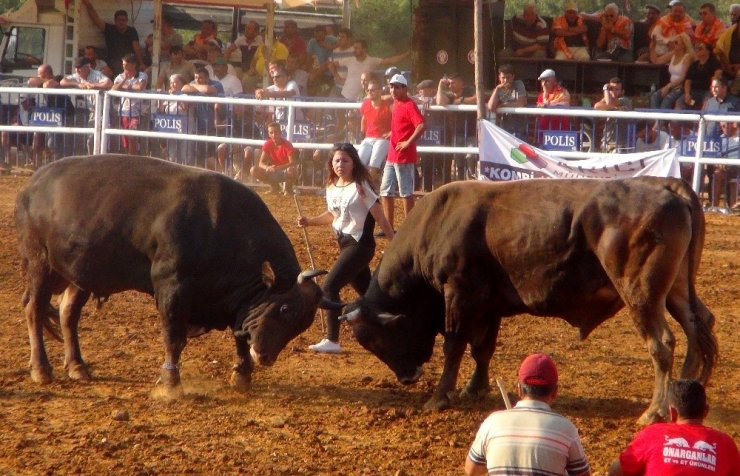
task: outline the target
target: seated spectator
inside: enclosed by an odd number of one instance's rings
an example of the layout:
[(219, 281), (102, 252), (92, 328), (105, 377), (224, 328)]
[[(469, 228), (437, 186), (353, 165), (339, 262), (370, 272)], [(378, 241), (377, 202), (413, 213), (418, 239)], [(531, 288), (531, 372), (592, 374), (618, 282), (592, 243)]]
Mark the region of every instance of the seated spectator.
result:
[[(134, 92), (144, 90), (147, 84), (148, 78), (145, 73), (139, 71), (139, 65), (138, 57), (134, 54), (129, 54), (122, 59), (123, 72), (117, 76), (111, 89), (114, 90)], [(120, 122), (120, 127), (123, 129), (138, 130), (139, 126), (142, 106), (142, 100), (138, 99), (122, 98), (120, 102), (119, 114)], [(122, 142), (123, 146), (129, 154), (134, 155), (138, 153), (137, 142), (137, 137), (122, 136)]]
[[(19, 159), (21, 150), (25, 148), (27, 152), (32, 148), (33, 140), (33, 133), (29, 132), (15, 132), (3, 131), (0, 135), (0, 141), (4, 154), (4, 160), (7, 164), (10, 160), (11, 147), (16, 147), (17, 152), (16, 157), (16, 164), (21, 165)], [(18, 97), (18, 106), (10, 121), (10, 125), (21, 125), (28, 126), (29, 122), (32, 105), (32, 101), (27, 94), (20, 94)], [(35, 153), (26, 159), (25, 166), (35, 169), (36, 165)]]
[(645, 6), (645, 17), (634, 24), (634, 51), (638, 61), (643, 61), (648, 62), (650, 57), (650, 46), (652, 29), (654, 25), (660, 17), (661, 9), (651, 3)]
[(693, 43), (696, 45), (700, 42), (709, 45), (712, 50), (719, 38), (726, 28), (724, 24), (716, 15), (716, 9), (713, 3), (704, 3), (700, 8), (701, 21), (697, 25), (694, 31)]
[(666, 132), (659, 129), (645, 120), (637, 121), (636, 128), (636, 141), (635, 152), (645, 152), (669, 149), (672, 141), (670, 135)]
[(158, 79), (154, 88), (161, 91), (164, 88), (169, 88), (168, 79), (177, 74), (183, 77), (186, 84), (191, 82), (195, 76), (195, 66), (188, 60), (184, 59), (184, 53), (181, 47), (177, 46), (173, 46), (170, 51), (170, 61), (164, 64), (160, 71)]
[[(220, 82), (223, 87), (225, 96), (234, 96), (243, 92), (242, 83), (233, 73), (229, 73), (229, 65), (225, 58), (218, 56), (207, 69), (209, 70), (209, 76), (210, 76), (216, 81)], [(210, 71), (213, 71), (213, 76), (210, 75)]]
[[(500, 66), (498, 72), (499, 83), (493, 91), (487, 105), (490, 112), (496, 114), (499, 107), (522, 107), (526, 106), (527, 100), (527, 94), (523, 81), (515, 79), (513, 67), (507, 64)], [(528, 116), (522, 115), (517, 115), (501, 114), (499, 117), (499, 126), (521, 139), (525, 138), (526, 132), (526, 120)]]
[(512, 45), (498, 52), (499, 57), (503, 59), (511, 57), (546, 58), (549, 41), (549, 30), (546, 21), (537, 14), (535, 3), (527, 3), (522, 10), (522, 14), (513, 16), (511, 20), (512, 28)]
[(280, 194), (280, 183), (284, 184), (284, 194), (289, 195), (294, 193), (293, 185), (295, 184), (298, 174), (297, 168), (298, 158), (298, 153), (290, 142), (284, 138), (279, 124), (274, 122), (267, 126), (269, 139), (263, 144), (259, 165), (251, 168), (250, 173), (254, 178), (270, 185), (271, 187), (267, 194)]
[(391, 128), (391, 111), (392, 101), (382, 97), (382, 84), (377, 80), (370, 80), (367, 89), (368, 98), (364, 100), (360, 107), (360, 112), (362, 116), (360, 130), (366, 135), (357, 150), (361, 161), (368, 169), (374, 188), (379, 189), (383, 169), (390, 144), (389, 139)]
[(258, 85), (262, 84), (263, 76), (266, 70), (266, 66), (271, 62), (287, 60), (289, 53), (287, 47), (282, 43), (278, 41), (273, 37), (272, 46), (268, 52), (266, 45), (263, 44), (258, 47), (248, 71), (242, 77), (244, 93), (251, 94), (255, 92)]
[[(677, 101), (684, 93), (683, 85), (689, 67), (695, 59), (693, 51), (693, 47), (689, 38), (685, 33), (682, 33), (668, 43), (672, 50), (663, 57), (667, 57), (668, 69), (670, 75), (669, 82), (656, 91), (651, 94), (651, 107), (655, 109), (659, 108), (664, 109), (673, 109)], [(658, 61), (654, 61), (654, 63), (664, 63), (662, 56)]]
[[(461, 74), (455, 72), (444, 76), (438, 83), (436, 99), (436, 104), (440, 106), (471, 104), (477, 104), (475, 87), (471, 85), (466, 86)], [(446, 129), (452, 132), (453, 143), (448, 145), (460, 147), (477, 147), (477, 122), (475, 113), (459, 113), (448, 115)], [(456, 176), (457, 180), (465, 180), (476, 176), (477, 156), (470, 154), (463, 156), (456, 154), (454, 158)]]
[(738, 15), (734, 17), (734, 23), (728, 28), (724, 32), (717, 41), (714, 51), (717, 58), (722, 64), (724, 73), (731, 81), (730, 91), (734, 95), (740, 93), (740, 28), (737, 27), (740, 20), (740, 8)]
[[(163, 15), (161, 19), (161, 38), (160, 63), (170, 60), (170, 54), (173, 47), (178, 47), (182, 48), (184, 44), (182, 36), (176, 32), (172, 24), (172, 20), (168, 15)], [(165, 49), (165, 43), (167, 47)]]
[(670, 58), (665, 56), (670, 50), (668, 42), (682, 33), (686, 33), (690, 39), (693, 37), (694, 27), (694, 21), (690, 17), (686, 15), (684, 4), (679, 0), (672, 0), (669, 5), (670, 7), (670, 12), (658, 20), (653, 27), (651, 34), (650, 54), (649, 58), (651, 63), (656, 63), (655, 59), (659, 58), (663, 60), (660, 64), (666, 64)]
[(596, 47), (602, 51), (595, 56), (596, 59), (609, 59), (614, 61), (631, 62), (634, 60), (633, 46), (634, 28), (632, 20), (627, 15), (620, 15), (619, 10), (616, 4), (610, 3), (605, 8), (599, 19), (601, 26), (598, 37), (596, 41)]
[[(539, 95), (537, 99), (536, 106), (541, 108), (554, 107), (565, 107), (570, 106), (570, 95), (568, 91), (558, 83), (555, 71), (551, 69), (545, 69), (538, 78), (541, 83), (543, 91)], [(538, 122), (538, 129), (540, 132), (544, 130), (569, 130), (570, 126), (570, 118), (566, 116), (560, 116), (544, 115), (539, 117)]]
[(683, 96), (676, 102), (676, 109), (697, 109), (701, 108), (705, 100), (711, 96), (710, 89), (711, 82), (713, 78), (722, 76), (722, 66), (711, 51), (708, 45), (702, 42), (697, 42), (695, 48), (696, 61), (692, 62), (687, 71), (683, 86)]
[(307, 53), (307, 42), (299, 33), (297, 23), (293, 20), (285, 20), (283, 24), (283, 34), (280, 38), (279, 41), (287, 47), (289, 54), (295, 55), (299, 60), (300, 65), (303, 66), (306, 61)]
[(310, 64), (309, 75), (310, 73), (309, 86), (313, 95), (322, 95), (333, 87), (333, 79), (327, 65), (331, 57), (333, 52), (338, 46), (338, 41), (335, 36), (327, 34), (326, 26), (317, 24), (314, 28), (314, 37), (309, 40), (307, 47), (307, 55), (310, 55), (306, 62)]
[(564, 15), (554, 18), (552, 26), (553, 44), (553, 48), (556, 60), (565, 60), (590, 61), (589, 48), (589, 44), (587, 34), (588, 29), (583, 18), (578, 12), (578, 6), (576, 2), (567, 2), (564, 8)]
[(309, 75), (301, 66), (299, 57), (290, 53), (285, 63), (285, 68), (288, 74), (289, 78), (297, 84), (299, 89), (299, 96), (308, 96), (308, 89)]
[[(603, 93), (604, 97), (594, 105), (594, 109), (598, 110), (613, 111), (628, 111), (633, 110), (632, 102), (630, 98), (624, 95), (623, 83), (619, 77), (614, 77), (604, 87)], [(609, 152), (617, 152), (621, 149), (627, 149), (629, 146), (627, 139), (628, 127), (628, 121), (623, 119), (606, 118), (602, 142), (602, 151)]]
[[(174, 100), (167, 101), (159, 101), (158, 108), (159, 113), (182, 117), (185, 122), (182, 132), (190, 134), (194, 129), (194, 119), (192, 115), (194, 103)], [(177, 162), (186, 165), (192, 165), (192, 141), (188, 140), (177, 140), (169, 139), (164, 143), (166, 150), (166, 156), (169, 161)], [(180, 94), (186, 83), (184, 77), (179, 74), (173, 74), (168, 80), (169, 86), (167, 91), (171, 94)]]
[(84, 50), (84, 57), (90, 59), (90, 65), (91, 69), (98, 71), (102, 73), (109, 78), (113, 78), (113, 72), (106, 62), (98, 58), (97, 48), (91, 45), (87, 45)]
[[(704, 420), (710, 412), (704, 387), (696, 380), (680, 379), (669, 382), (667, 395), (670, 423), (656, 423), (643, 428), (609, 468), (608, 476), (703, 474), (710, 474), (716, 476), (728, 476), (737, 475), (740, 464), (740, 452), (732, 437), (720, 431), (704, 425)], [(711, 470), (695, 464), (702, 461), (712, 461)], [(673, 441), (681, 443), (673, 446)]]
[(196, 34), (193, 39), (184, 46), (183, 49), (186, 59), (196, 59), (203, 56), (204, 53), (207, 53), (208, 45), (209, 41), (213, 41), (217, 42), (218, 46), (222, 47), (221, 41), (217, 38), (218, 33), (216, 24), (213, 20), (207, 19), (202, 22), (200, 33)]
[[(722, 165), (715, 165), (714, 172), (711, 182), (712, 186), (711, 193), (711, 202), (709, 211), (713, 208), (718, 211), (716, 207), (719, 207), (720, 199), (724, 191), (727, 206), (734, 210), (740, 209), (740, 201), (738, 201), (737, 188), (737, 180), (728, 180), (730, 177), (735, 178), (740, 178), (740, 167), (736, 166)], [(737, 157), (740, 144), (740, 131), (736, 122), (720, 122), (722, 134), (727, 140), (728, 157)]]
[(437, 88), (432, 80), (426, 79), (417, 84), (416, 88), (417, 90), (417, 94), (411, 98), (425, 110), (435, 103), (436, 99), (436, 94)]
[[(284, 67), (278, 65), (271, 74), (273, 85), (263, 89), (259, 89), (255, 91), (255, 97), (262, 100), (269, 99), (283, 99), (296, 98), (300, 95), (300, 91), (295, 81), (289, 80), (288, 74)], [(288, 119), (288, 107), (270, 107), (269, 111), (271, 116), (267, 122), (278, 122), (282, 121), (287, 123)], [(296, 110), (295, 120), (303, 120), (303, 116), (302, 111)]]
[(250, 20), (245, 24), (243, 36), (238, 37), (225, 51), (224, 56), (228, 61), (232, 61), (232, 54), (238, 49), (241, 55), (240, 59), (242, 74), (246, 73), (249, 69), (253, 58), (259, 46), (263, 45), (263, 37), (259, 35), (260, 27), (256, 21)]

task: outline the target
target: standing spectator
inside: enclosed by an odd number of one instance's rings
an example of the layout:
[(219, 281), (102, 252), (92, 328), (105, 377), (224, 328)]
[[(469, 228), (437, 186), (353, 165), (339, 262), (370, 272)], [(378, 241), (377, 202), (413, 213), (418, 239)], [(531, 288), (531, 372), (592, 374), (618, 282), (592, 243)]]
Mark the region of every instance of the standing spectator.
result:
[(709, 410), (704, 387), (696, 380), (680, 379), (669, 383), (667, 394), (670, 423), (657, 423), (647, 426), (639, 432), (609, 469), (609, 476), (655, 475), (668, 476), (680, 475), (685, 476), (703, 475), (722, 476), (740, 476), (740, 453), (731, 436), (703, 424)]
[(87, 45), (84, 50), (84, 56), (90, 60), (90, 65), (91, 69), (98, 71), (110, 78), (112, 78), (113, 74), (112, 70), (108, 66), (106, 62), (98, 58), (97, 49), (94, 45)]
[(391, 94), (390, 82), (393, 77), (397, 74), (402, 74), (401, 70), (397, 66), (392, 66), (387, 68), (384, 74), (385, 80), (384, 90), (384, 94)]
[(634, 26), (632, 21), (628, 16), (619, 14), (619, 9), (616, 4), (610, 3), (604, 8), (604, 12), (600, 16), (601, 27), (599, 31), (599, 35), (596, 41), (596, 46), (603, 52), (596, 54), (595, 59), (610, 59), (614, 61), (629, 62), (634, 61), (633, 43), (634, 31)]
[(697, 58), (689, 67), (683, 85), (683, 96), (676, 102), (676, 109), (699, 109), (710, 95), (710, 87), (712, 79), (722, 75), (722, 65), (716, 58), (707, 44), (702, 42), (698, 42), (695, 47), (695, 54)]
[(669, 42), (670, 51), (661, 57), (653, 57), (653, 63), (660, 64), (668, 63), (669, 82), (656, 91), (651, 94), (651, 107), (655, 109), (659, 108), (664, 109), (673, 109), (677, 101), (684, 93), (683, 88), (685, 78), (689, 68), (695, 59), (693, 48), (690, 38), (685, 33), (681, 33)]
[[(124, 71), (115, 78), (113, 85), (110, 89), (114, 90), (134, 92), (144, 90), (147, 84), (148, 78), (144, 72), (140, 72), (138, 58), (133, 53), (123, 57), (122, 64)], [(142, 99), (122, 98), (120, 102), (119, 114), (120, 122), (121, 129), (138, 130), (140, 122)], [(122, 142), (123, 146), (129, 154), (134, 155), (138, 153), (137, 142), (136, 137), (122, 136)]]
[(226, 59), (220, 56), (213, 61), (213, 62), (210, 68), (213, 72), (212, 78), (216, 81), (220, 82), (223, 87), (225, 96), (234, 96), (243, 92), (242, 82), (233, 74), (229, 72), (229, 65)]
[(267, 126), (269, 139), (263, 144), (259, 165), (251, 168), (250, 173), (255, 179), (268, 183), (271, 187), (267, 194), (278, 194), (280, 190), (280, 184), (284, 183), (285, 188), (284, 194), (289, 195), (294, 193), (293, 185), (295, 184), (298, 174), (297, 170), (298, 158), (298, 153), (287, 139), (283, 138), (280, 124), (273, 122)]
[(700, 8), (701, 21), (697, 25), (694, 32), (693, 42), (695, 45), (699, 42), (709, 45), (712, 50), (717, 41), (726, 28), (724, 24), (716, 15), (716, 9), (714, 4), (710, 3), (704, 3)]
[(353, 43), (354, 53), (354, 57), (343, 58), (329, 63), (329, 67), (336, 78), (337, 68), (341, 66), (347, 67), (347, 73), (341, 93), (344, 98), (352, 100), (356, 100), (361, 89), (360, 78), (363, 71), (372, 71), (381, 66), (395, 63), (410, 55), (410, 51), (386, 58), (380, 58), (368, 56), (367, 51), (367, 42), (364, 40), (358, 40)]
[(298, 85), (299, 91), (299, 96), (308, 96), (308, 91), (309, 75), (301, 66), (299, 57), (290, 53), (285, 63), (285, 67), (290, 79), (294, 81)]
[(382, 171), (389, 151), (390, 143), (389, 138), (391, 130), (391, 101), (384, 99), (382, 95), (382, 86), (380, 81), (374, 79), (368, 82), (367, 90), (368, 98), (364, 100), (360, 107), (360, 112), (362, 116), (360, 130), (366, 134), (358, 149), (358, 153), (363, 165), (367, 167), (374, 189), (379, 186), (382, 175)]
[[(182, 133), (191, 134), (194, 128), (194, 121), (191, 112), (194, 111), (193, 103), (182, 101), (171, 100), (167, 101), (160, 101), (158, 105), (158, 112), (178, 117), (182, 126)], [(188, 140), (178, 140), (168, 139), (165, 144), (166, 150), (166, 156), (169, 161), (178, 162), (187, 165), (191, 165), (192, 145), (192, 141)], [(183, 87), (187, 84), (185, 78), (179, 74), (173, 74), (168, 80), (168, 92), (173, 95), (180, 94)]]
[(416, 147), (416, 142), (422, 135), (425, 128), (424, 118), (415, 103), (408, 95), (408, 87), (406, 78), (402, 75), (396, 75), (391, 81), (392, 93), (394, 101), (392, 112), (390, 143), (390, 148), (383, 174), (380, 195), (384, 214), (389, 223), (393, 226), (394, 220), (394, 196), (397, 188), (399, 194), (403, 201), (404, 210), (406, 217), (415, 204), (413, 195), (415, 168), (418, 157)]
[[(16, 163), (21, 166), (19, 159), (21, 149), (25, 148), (27, 154), (32, 147), (33, 141), (33, 133), (29, 132), (13, 132), (3, 131), (0, 135), (0, 141), (4, 155), (4, 161), (3, 168), (7, 169), (10, 158), (11, 147), (16, 147), (17, 152), (16, 157)], [(18, 106), (11, 120), (10, 125), (18, 126), (19, 125), (28, 126), (31, 112), (32, 102), (27, 94), (20, 94), (18, 97)], [(26, 167), (33, 168), (37, 167), (35, 150), (34, 152), (25, 162)]]
[(221, 40), (219, 40), (217, 36), (218, 32), (216, 23), (212, 20), (208, 19), (202, 22), (201, 27), (201, 31), (193, 37), (191, 41), (184, 45), (183, 50), (187, 59), (194, 59), (203, 58), (207, 55), (207, 51), (209, 47), (209, 41), (215, 41), (220, 48), (222, 45)]
[(296, 55), (299, 59), (302, 66), (305, 61), (307, 50), (307, 42), (299, 33), (297, 23), (292, 20), (285, 20), (283, 24), (283, 35), (281, 36), (279, 41), (287, 47), (289, 54)]
[(314, 37), (309, 40), (307, 47), (307, 53), (310, 57), (307, 61), (311, 64), (309, 85), (314, 95), (321, 95), (329, 90), (333, 84), (333, 79), (331, 73), (328, 69), (327, 64), (330, 59), (333, 52), (338, 46), (338, 39), (331, 35), (327, 35), (326, 27), (322, 25), (316, 25), (314, 28)]
[(224, 56), (227, 60), (231, 60), (231, 55), (238, 49), (241, 54), (241, 64), (242, 72), (245, 73), (249, 70), (252, 60), (257, 50), (263, 43), (263, 38), (259, 35), (260, 27), (256, 21), (250, 20), (245, 24), (243, 36), (238, 37), (232, 44), (227, 47)]
[[(728, 86), (727, 81), (723, 76), (712, 80), (710, 92), (713, 96), (705, 101), (702, 111), (714, 113), (736, 112), (740, 111), (740, 99), (734, 96), (728, 94)], [(706, 122), (706, 137), (718, 137), (721, 133), (720, 125), (717, 121)]]
[(722, 63), (724, 74), (732, 81), (730, 89), (732, 94), (736, 94), (740, 93), (740, 28), (737, 27), (740, 22), (740, 13), (733, 17), (734, 23), (721, 35), (716, 44), (714, 52), (718, 60)]
[(124, 10), (119, 10), (114, 13), (114, 24), (107, 23), (102, 20), (92, 5), (90, 0), (82, 0), (82, 3), (85, 7), (90, 18), (95, 25), (104, 35), (108, 57), (107, 61), (114, 74), (118, 75), (123, 72), (122, 63), (122, 58), (126, 55), (132, 53), (136, 55), (139, 61), (139, 64), (143, 64), (143, 58), (138, 33), (136, 29), (127, 25), (128, 21), (128, 13)]
[(184, 59), (184, 53), (181, 46), (172, 46), (170, 53), (170, 61), (164, 64), (160, 71), (158, 79), (156, 84), (155, 89), (160, 90), (164, 88), (170, 88), (166, 81), (175, 74), (181, 75), (184, 79), (186, 84), (191, 82), (195, 76), (195, 66), (188, 60)]
[[(441, 106), (469, 104), (475, 104), (477, 99), (474, 86), (465, 86), (462, 76), (458, 73), (454, 73), (445, 76), (439, 81), (436, 98), (436, 104)], [(477, 118), (475, 113), (464, 112), (448, 116), (447, 129), (453, 131), (454, 146), (464, 146), (473, 147), (477, 146)], [(477, 156), (470, 154), (463, 156), (457, 153), (454, 157), (456, 180), (463, 180), (474, 177), (476, 173)]]
[[(352, 31), (346, 28), (339, 30), (337, 38), (337, 44), (329, 60), (326, 65), (327, 69), (334, 79), (334, 89), (328, 94), (332, 97), (341, 97), (341, 92), (344, 85), (348, 70), (346, 66), (337, 63), (344, 58), (350, 58), (354, 56), (353, 37)], [(333, 68), (329, 66), (335, 62), (339, 65)]]
[[(570, 95), (568, 91), (558, 83), (555, 71), (551, 69), (545, 69), (538, 78), (542, 86), (542, 90), (537, 99), (536, 106), (541, 108), (554, 107), (565, 107), (570, 106)], [(566, 116), (560, 116), (542, 115), (538, 120), (539, 139), (541, 143), (543, 130), (569, 130), (570, 126), (570, 119)]]
[(546, 58), (549, 41), (549, 32), (547, 24), (537, 13), (536, 7), (534, 3), (527, 3), (523, 8), (522, 14), (513, 16), (511, 20), (512, 26), (512, 45), (498, 52), (500, 58), (518, 57), (539, 58)]
[(557, 396), (558, 388), (558, 372), (555, 364), (549, 356), (540, 353), (529, 355), (519, 367), (517, 388), (520, 399), (514, 408), (492, 413), (483, 422), (468, 453), (465, 465), (466, 476), (482, 476), (490, 474), (520, 474), (590, 476), (590, 468), (576, 427), (565, 417), (552, 411), (550, 406)]
[(555, 18), (552, 25), (553, 45), (556, 60), (565, 60), (590, 61), (590, 56), (588, 51), (589, 47), (587, 33), (588, 28), (583, 18), (578, 12), (578, 5), (574, 2), (568, 2), (564, 8), (564, 14)]
[[(598, 110), (617, 111), (629, 111), (634, 109), (630, 98), (625, 96), (622, 81), (619, 77), (614, 77), (604, 87), (603, 98), (594, 105), (594, 109)], [(628, 126), (627, 121), (607, 117), (604, 129), (602, 144), (602, 151), (611, 152), (619, 151), (628, 147), (627, 138)]]
[[(100, 90), (106, 90), (111, 88), (113, 84), (111, 80), (98, 71), (92, 70), (88, 59), (83, 57), (76, 59), (74, 65), (75, 69), (75, 73), (64, 77), (60, 82), (60, 87), (69, 87), (89, 90), (93, 89)], [(95, 105), (97, 96), (85, 96), (77, 102), (84, 101), (84, 107), (76, 107), (74, 126), (81, 127), (95, 127)], [(92, 148), (93, 144), (91, 138), (87, 139), (87, 150), (88, 154), (92, 154)]]
[(41, 64), (37, 70), (37, 76), (28, 79), (27, 83), (28, 87), (37, 88), (44, 88), (48, 87), (55, 88), (59, 88), (59, 82), (53, 74), (53, 68), (48, 64)]
[(183, 47), (184, 43), (182, 36), (176, 32), (172, 24), (172, 20), (169, 16), (165, 15), (161, 19), (161, 41), (160, 62), (169, 61), (172, 48), (176, 46)]
[[(201, 67), (196, 70), (195, 79), (189, 84), (183, 86), (182, 92), (188, 94), (213, 95), (224, 95), (224, 90), (221, 83), (210, 78), (208, 70), (204, 67)], [(195, 113), (194, 126), (194, 133), (201, 135), (215, 135), (217, 125), (216, 118), (216, 109), (213, 104), (205, 103), (197, 103), (194, 107)], [(216, 155), (216, 143), (212, 142), (197, 142), (195, 153), (196, 158), (205, 158), (204, 163), (195, 165), (206, 165), (213, 160)]]
[(636, 128), (636, 139), (635, 152), (643, 152), (663, 150), (670, 148), (671, 144), (671, 138), (668, 133), (655, 127), (645, 120), (637, 121)]
[[(444, 128), (444, 121), (446, 114), (437, 113), (430, 111), (430, 107), (436, 103), (436, 99), (437, 85), (430, 79), (425, 79), (416, 85), (417, 94), (412, 98), (420, 108), (425, 118), (425, 124), (426, 130), (438, 125)], [(420, 184), (416, 184), (417, 188), (425, 192), (429, 192), (433, 189), (435, 177), (438, 174), (443, 176), (443, 183), (447, 179), (445, 172), (449, 173), (448, 170), (440, 166), (444, 160), (444, 155), (440, 154), (426, 154), (419, 157), (420, 173)]]
[[(340, 290), (349, 283), (361, 297), (370, 285), (371, 275), (369, 265), (375, 254), (376, 244), (372, 234), (376, 221), (389, 239), (393, 239), (393, 229), (384, 216), (370, 175), (351, 143), (336, 144), (331, 158), (327, 164), (328, 176), (327, 180), (326, 197), (328, 210), (319, 216), (312, 217), (300, 216), (297, 221), (300, 227), (323, 225), (331, 224), (337, 238), (340, 254), (324, 281), (323, 289), (325, 297), (340, 300)], [(308, 346), (314, 352), (337, 353), (341, 352), (339, 341), (339, 320), (340, 310), (329, 310), (326, 317), (326, 337), (317, 344)]]
[[(266, 88), (256, 90), (255, 97), (260, 100), (269, 99), (285, 99), (294, 98), (300, 95), (300, 91), (298, 86), (294, 81), (289, 79), (288, 74), (284, 67), (278, 65), (271, 74), (273, 85)], [(288, 117), (288, 107), (270, 107), (272, 117), (267, 120), (270, 122), (278, 122), (282, 121), (287, 123)], [(295, 120), (302, 120), (303, 116), (302, 111), (297, 110)]]
[(273, 37), (272, 45), (269, 52), (265, 44), (259, 46), (252, 60), (247, 76), (242, 78), (245, 93), (254, 93), (258, 85), (262, 82), (266, 67), (270, 64), (281, 61), (286, 61), (289, 55), (288, 49), (282, 42), (278, 41)]
[[(500, 107), (525, 107), (527, 102), (527, 95), (524, 83), (520, 80), (515, 79), (513, 67), (509, 64), (504, 64), (499, 67), (498, 75), (499, 83), (493, 91), (491, 96), (487, 104), (488, 109), (491, 113), (498, 114), (497, 112)], [(523, 115), (518, 115), (500, 114), (499, 126), (521, 139), (525, 137), (527, 116)]]
[(651, 33), (650, 54), (649, 59), (652, 64), (656, 58), (665, 58), (666, 53), (669, 53), (670, 48), (668, 43), (675, 37), (683, 33), (687, 34), (691, 40), (693, 36), (694, 30), (694, 21), (690, 17), (686, 15), (684, 4), (679, 0), (672, 0), (669, 4), (670, 12), (659, 19), (654, 25)]

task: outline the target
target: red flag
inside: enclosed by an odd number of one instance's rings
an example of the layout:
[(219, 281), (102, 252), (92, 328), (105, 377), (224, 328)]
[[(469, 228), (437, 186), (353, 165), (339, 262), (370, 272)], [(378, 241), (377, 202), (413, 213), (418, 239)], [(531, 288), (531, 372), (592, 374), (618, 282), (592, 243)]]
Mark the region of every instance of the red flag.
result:
[(71, 2), (71, 0), (65, 0), (65, 8), (68, 9)]

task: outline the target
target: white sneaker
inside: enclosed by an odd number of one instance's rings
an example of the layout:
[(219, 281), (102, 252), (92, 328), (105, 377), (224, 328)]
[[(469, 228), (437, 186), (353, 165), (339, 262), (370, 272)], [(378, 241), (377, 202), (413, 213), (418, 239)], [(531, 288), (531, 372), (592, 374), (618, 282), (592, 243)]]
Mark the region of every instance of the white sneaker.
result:
[(341, 347), (338, 342), (334, 342), (328, 339), (322, 339), (318, 344), (310, 345), (308, 346), (309, 350), (316, 352), (331, 353), (341, 353)]

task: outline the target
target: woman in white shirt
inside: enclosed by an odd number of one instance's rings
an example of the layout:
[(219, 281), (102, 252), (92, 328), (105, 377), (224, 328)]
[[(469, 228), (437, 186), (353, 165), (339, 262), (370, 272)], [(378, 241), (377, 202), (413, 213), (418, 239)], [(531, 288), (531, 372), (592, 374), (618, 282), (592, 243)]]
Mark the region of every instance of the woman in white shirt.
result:
[[(368, 170), (361, 161), (357, 151), (352, 144), (345, 143), (336, 145), (327, 164), (328, 172), (326, 195), (328, 210), (319, 216), (313, 217), (300, 216), (297, 223), (300, 227), (331, 224), (336, 234), (340, 252), (339, 257), (329, 272), (324, 282), (323, 289), (327, 298), (339, 301), (340, 290), (349, 283), (362, 296), (367, 289), (371, 278), (369, 264), (375, 253), (375, 244), (373, 233), (376, 221), (389, 239), (393, 238), (394, 233), (391, 225), (384, 216)], [(310, 350), (318, 352), (339, 353), (341, 349), (339, 342), (339, 320), (340, 310), (331, 310), (327, 312), (326, 338), (317, 344), (309, 346)]]

